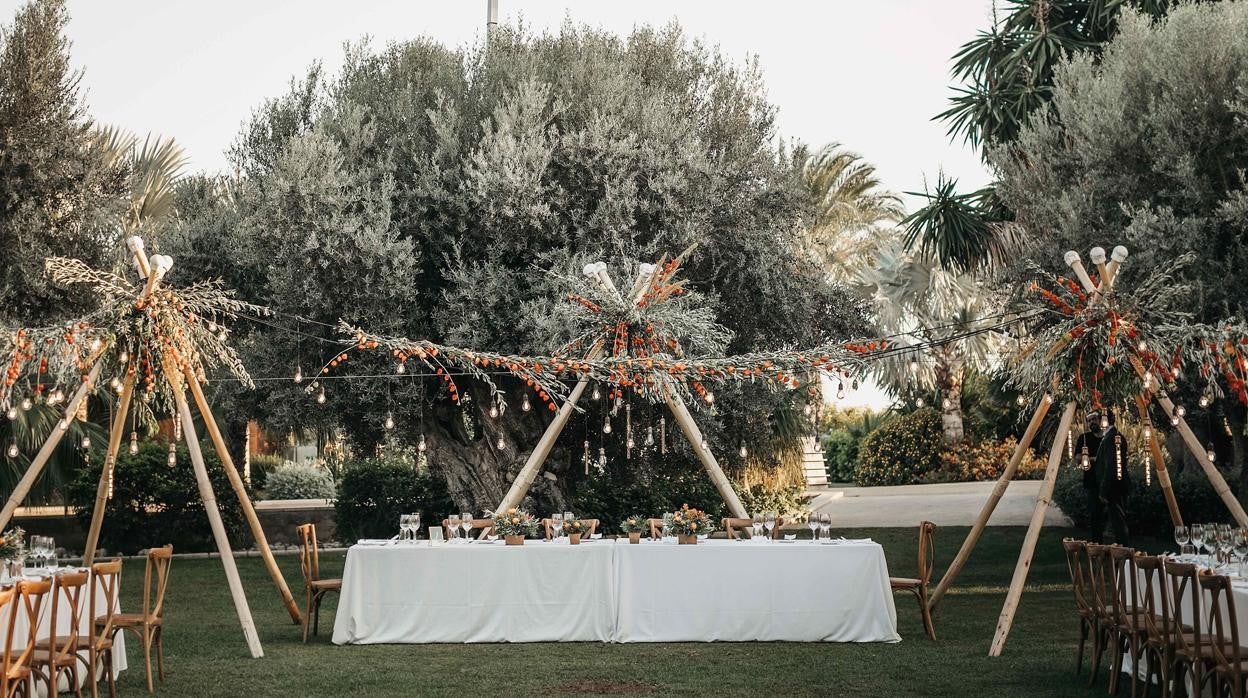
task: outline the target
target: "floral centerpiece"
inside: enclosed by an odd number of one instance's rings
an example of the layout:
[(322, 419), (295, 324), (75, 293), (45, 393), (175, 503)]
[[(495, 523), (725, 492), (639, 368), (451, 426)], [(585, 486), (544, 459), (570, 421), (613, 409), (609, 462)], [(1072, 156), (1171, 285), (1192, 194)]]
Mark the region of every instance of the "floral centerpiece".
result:
[(621, 528), (628, 536), (629, 544), (638, 544), (640, 541), (640, 534), (648, 528), (648, 522), (647, 518), (639, 515), (631, 515), (621, 522)]
[(678, 536), (678, 544), (696, 544), (698, 535), (709, 535), (716, 527), (707, 513), (684, 504), (681, 509), (673, 513), (670, 525), (671, 532)]
[(535, 534), (539, 526), (539, 521), (527, 512), (513, 507), (500, 514), (495, 514), (492, 519), (495, 533), (504, 537), (507, 545), (522, 545), (525, 538)]
[(582, 521), (578, 519), (563, 522), (563, 532), (568, 535), (570, 544), (575, 545), (579, 544), (582, 536), (588, 531), (588, 526)]
[(25, 530), (19, 527), (15, 527), (4, 532), (0, 539), (0, 563), (6, 567), (5, 571), (11, 576), (21, 575), (25, 554)]

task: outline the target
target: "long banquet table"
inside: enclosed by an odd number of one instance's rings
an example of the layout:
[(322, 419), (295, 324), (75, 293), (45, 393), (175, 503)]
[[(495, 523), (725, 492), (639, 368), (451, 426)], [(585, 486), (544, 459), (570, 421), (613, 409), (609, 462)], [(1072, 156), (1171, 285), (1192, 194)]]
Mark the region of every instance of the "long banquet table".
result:
[(690, 547), (666, 541), (630, 545), (624, 540), (592, 540), (573, 547), (565, 541), (527, 541), (524, 547), (482, 542), (451, 544), (363, 542), (349, 548), (333, 635), (335, 644), (578, 641), (627, 642), (726, 641), (783, 641), (898, 642), (895, 609), (882, 548), (869, 540), (831, 543), (709, 540)]

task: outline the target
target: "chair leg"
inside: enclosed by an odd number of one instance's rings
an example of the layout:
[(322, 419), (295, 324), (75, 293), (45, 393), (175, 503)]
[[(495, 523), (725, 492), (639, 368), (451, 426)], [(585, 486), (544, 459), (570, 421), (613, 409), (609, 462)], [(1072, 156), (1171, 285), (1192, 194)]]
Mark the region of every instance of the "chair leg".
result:
[(153, 678), (151, 650), (152, 652), (152, 637), (150, 629), (145, 627), (142, 633), (143, 646), (145, 658), (145, 667), (147, 686), (149, 693), (155, 694)]
[(1120, 678), (1123, 668), (1124, 646), (1124, 638), (1115, 631), (1111, 631), (1111, 634), (1109, 646), (1112, 653), (1111, 657), (1109, 681), (1107, 691), (1111, 695), (1116, 695), (1118, 692)]
[(315, 595), (313, 622), (313, 636), (317, 636), (319, 633), (319, 612), (322, 599), (322, 594), (319, 593)]
[(69, 679), (71, 683), (71, 689), (77, 698), (82, 698), (81, 688), (82, 688), (78, 673), (77, 664), (77, 660), (74, 661), (76, 662), (69, 667)]
[(165, 680), (165, 673), (163, 657), (163, 625), (155, 627), (155, 642), (157, 657), (157, 663), (159, 680), (163, 683)]
[(302, 619), (303, 629), (303, 642), (305, 645), (308, 641), (311, 624), (311, 618), (313, 611), (313, 596), (311, 591), (309, 590), (307, 594), (305, 612)]
[(1088, 618), (1080, 617), (1080, 636), (1077, 647), (1076, 662), (1076, 677), (1080, 674), (1082, 670), (1083, 661), (1085, 649), (1089, 634), (1089, 623)]
[(1105, 650), (1106, 629), (1098, 626), (1094, 628), (1093, 639), (1093, 645), (1090, 669), (1090, 674), (1087, 686), (1090, 687), (1094, 685), (1097, 679), (1098, 674), (1102, 657)]

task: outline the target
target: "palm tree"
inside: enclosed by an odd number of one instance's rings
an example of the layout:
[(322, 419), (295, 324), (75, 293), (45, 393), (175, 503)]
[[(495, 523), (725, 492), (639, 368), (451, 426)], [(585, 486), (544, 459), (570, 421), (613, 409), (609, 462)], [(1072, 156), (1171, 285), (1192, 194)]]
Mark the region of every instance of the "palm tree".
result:
[(864, 162), (858, 154), (845, 150), (840, 143), (829, 143), (805, 160), (801, 173), (807, 189), (816, 206), (814, 220), (802, 233), (799, 242), (801, 249), (825, 267), (834, 277), (843, 279), (850, 276), (855, 260), (869, 254), (879, 243), (889, 226), (902, 218), (904, 212), (900, 198), (896, 194), (883, 190), (873, 165)]
[(184, 170), (189, 160), (182, 148), (171, 138), (148, 135), (140, 147), (137, 136), (115, 127), (101, 127), (96, 133), (94, 145), (104, 152), (109, 165), (124, 169), (128, 174), (128, 186), (126, 213), (121, 225), (127, 236), (142, 228), (161, 225), (171, 220), (175, 212), (175, 189), (184, 176)]
[(895, 236), (879, 247), (867, 262), (857, 265), (851, 284), (864, 296), (871, 300), (877, 311), (877, 322), (884, 334), (897, 335), (894, 345), (926, 344), (921, 360), (911, 361), (911, 355), (901, 353), (873, 364), (877, 380), (895, 396), (922, 394), (934, 390), (939, 397), (945, 443), (954, 444), (966, 438), (961, 403), (963, 382), (969, 369), (987, 369), (1000, 347), (1002, 336), (995, 332), (975, 332), (984, 327), (982, 317), (994, 306), (991, 294), (972, 275), (955, 273), (932, 265), (921, 256), (907, 249), (903, 240)]
[(957, 180), (946, 178), (943, 172), (939, 176), (935, 189), (931, 191), (906, 193), (926, 198), (927, 204), (900, 222), (906, 231), (904, 240), (907, 247), (940, 266), (958, 273), (967, 273), (1002, 266), (1021, 250), (1027, 239), (1022, 228), (1011, 220), (1012, 214), (999, 199), (993, 185), (968, 194), (957, 194)]

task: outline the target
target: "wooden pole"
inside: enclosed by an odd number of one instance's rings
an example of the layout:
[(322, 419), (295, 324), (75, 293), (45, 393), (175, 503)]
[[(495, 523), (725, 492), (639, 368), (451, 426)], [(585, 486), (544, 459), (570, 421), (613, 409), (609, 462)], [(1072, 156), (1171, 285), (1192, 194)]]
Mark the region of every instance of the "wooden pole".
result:
[(1051, 448), (1044, 478), (1013, 575), (988, 656), (1000, 656), (1006, 642), (1029, 570), (1034, 551), (1051, 498), (1062, 457), (1065, 443), (1076, 409), (1076, 403), (1072, 401), (1067, 403)]
[(240, 502), (244, 515), (250, 526), (253, 536), (270, 575), (281, 596), (294, 623), (298, 626), (302, 622), (301, 613), (283, 576), (271, 552), (265, 533), (246, 490), (245, 485), (237, 470), (197, 378), (188, 366), (182, 371), (203, 420), (205, 428), (212, 440), (231, 485)]
[(91, 521), (83, 553), (83, 567), (90, 567), (94, 559), (107, 503), (109, 484), (124, 433), (125, 422), (132, 398), (135, 381), (135, 374), (127, 373), (123, 383), (122, 391), (119, 398), (117, 412), (112, 423), (103, 467), (98, 485)]
[(1040, 428), (1053, 402), (1052, 396), (1046, 393), (1036, 408), (1030, 421), (1011, 459), (990, 494), (956, 556), (941, 578), (929, 601), (929, 608), (933, 610), (956, 579), (969, 557), (986, 527), (988, 521), (1007, 488)]
[(233, 601), (248, 648), (253, 658), (263, 657), (263, 651), (242, 585), (233, 554), (201, 452), (194, 427), (193, 418), (181, 386), (174, 383), (175, 374), (169, 373), (168, 369), (174, 368), (173, 362), (166, 360), (166, 366), (185, 437), (199, 491), (222, 562)]
[[(1182, 519), (1162, 452), (1158, 437), (1154, 428), (1154, 432), (1149, 440), (1149, 448), (1151, 456), (1173, 525), (1178, 526), (1183, 525)], [(1142, 423), (1148, 424), (1147, 403), (1143, 395), (1136, 395), (1136, 401), (1137, 407)]]
[[(1240, 527), (1248, 527), (1248, 515), (1233, 493), (1222, 475), (1209, 459), (1205, 448), (1187, 424), (1184, 418), (1179, 415), (1177, 428), (1186, 446), (1205, 472), (1213, 487), (1232, 514)], [(1155, 397), (1159, 403), (1172, 418), (1176, 416), (1173, 402), (1165, 394), (1159, 394)]]
[[(16, 509), (24, 500), (66, 432), (57, 423), (19, 481), (0, 512), (0, 530), (5, 530)], [(96, 360), (86, 379), (79, 387), (64, 409), (62, 419), (71, 419), (94, 386), (102, 367), (102, 363)]]
[(709, 448), (703, 446), (704, 439), (695, 421), (681, 398), (668, 390), (665, 395), (666, 403), (727, 506), (733, 517), (740, 518), (749, 518), (748, 513), (736, 493), (729, 480)]

